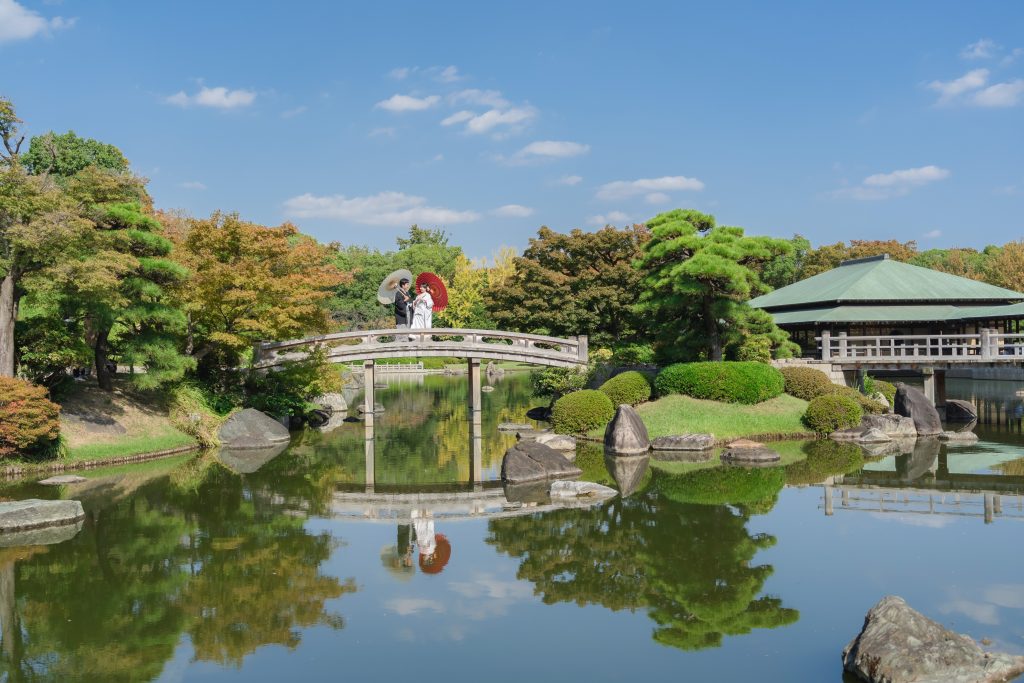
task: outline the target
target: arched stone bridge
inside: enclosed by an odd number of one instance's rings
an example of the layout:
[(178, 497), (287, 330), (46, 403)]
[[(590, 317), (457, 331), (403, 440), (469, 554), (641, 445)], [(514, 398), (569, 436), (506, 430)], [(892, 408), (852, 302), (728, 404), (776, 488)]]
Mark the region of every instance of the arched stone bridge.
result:
[(479, 421), (482, 404), (481, 391), (480, 360), (519, 362), (550, 367), (584, 367), (588, 361), (588, 338), (584, 335), (568, 338), (489, 330), (438, 328), (433, 329), (396, 329), (344, 332), (278, 342), (261, 342), (254, 346), (253, 364), (256, 369), (269, 369), (289, 361), (300, 360), (316, 349), (325, 349), (329, 361), (337, 363), (363, 362), (364, 371), (364, 412), (368, 423), (372, 425), (374, 406), (374, 376), (375, 360), (414, 357), (451, 357), (467, 359), (470, 388), (469, 396), (472, 421)]

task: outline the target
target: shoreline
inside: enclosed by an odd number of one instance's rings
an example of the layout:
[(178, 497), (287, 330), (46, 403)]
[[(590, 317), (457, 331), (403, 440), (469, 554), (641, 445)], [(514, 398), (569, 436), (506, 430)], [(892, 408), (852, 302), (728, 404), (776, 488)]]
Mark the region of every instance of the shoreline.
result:
[[(812, 432), (795, 432), (791, 433), (768, 433), (732, 436), (727, 438), (716, 438), (711, 448), (726, 447), (730, 442), (742, 439), (747, 439), (765, 443), (785, 441), (798, 441), (805, 440), (810, 441), (826, 439), (828, 437)], [(603, 444), (604, 441), (602, 437), (594, 437), (585, 435), (571, 435), (578, 439), (586, 442)]]
[(201, 450), (200, 445), (197, 443), (153, 452), (111, 457), (109, 458), (73, 461), (56, 460), (51, 462), (29, 463), (0, 467), (0, 478), (10, 480), (29, 477), (38, 474), (46, 474), (98, 468), (153, 460), (189, 452)]

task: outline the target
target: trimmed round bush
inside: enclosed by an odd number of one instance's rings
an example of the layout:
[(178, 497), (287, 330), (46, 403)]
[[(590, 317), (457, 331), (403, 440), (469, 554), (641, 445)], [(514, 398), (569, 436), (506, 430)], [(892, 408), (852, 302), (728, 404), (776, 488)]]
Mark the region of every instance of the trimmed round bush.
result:
[(850, 428), (859, 425), (864, 412), (856, 399), (845, 393), (836, 392), (819, 396), (810, 401), (804, 416), (804, 422), (817, 433), (827, 434), (839, 430)]
[(49, 447), (59, 436), (59, 406), (49, 400), (47, 390), (20, 379), (0, 377), (0, 459), (17, 455), (32, 455)]
[(780, 371), (784, 378), (784, 389), (787, 394), (808, 401), (820, 395), (831, 392), (835, 386), (824, 372), (810, 367), (803, 366), (784, 367)]
[(678, 393), (696, 398), (734, 403), (754, 404), (776, 397), (783, 393), (785, 382), (779, 370), (763, 363), (748, 361), (710, 361), (706, 362), (681, 363), (668, 366), (659, 373), (655, 381), (655, 388), (659, 395)]
[(829, 393), (844, 395), (857, 402), (864, 414), (881, 414), (885, 409), (883, 405), (877, 401), (861, 393), (857, 390), (849, 387), (837, 385), (832, 385), (832, 389)]
[(615, 411), (611, 400), (604, 392), (597, 390), (581, 390), (567, 394), (556, 401), (552, 408), (552, 416), (551, 420), (555, 431), (559, 433), (576, 434), (583, 433), (591, 429), (603, 426), (611, 420)]
[(633, 406), (646, 401), (650, 398), (652, 391), (650, 383), (642, 373), (635, 371), (629, 371), (618, 374), (606, 381), (599, 389), (607, 395), (615, 407), (621, 404), (627, 404)]

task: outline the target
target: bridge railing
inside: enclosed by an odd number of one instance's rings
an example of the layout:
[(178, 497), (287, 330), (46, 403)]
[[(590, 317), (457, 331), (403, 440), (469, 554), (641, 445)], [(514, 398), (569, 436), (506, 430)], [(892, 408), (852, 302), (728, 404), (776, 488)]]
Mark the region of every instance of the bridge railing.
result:
[(588, 341), (586, 336), (563, 338), (524, 333), (457, 328), (434, 328), (430, 329), (396, 329), (343, 332), (277, 342), (262, 342), (254, 345), (254, 366), (267, 367), (286, 361), (298, 359), (317, 348), (325, 350), (329, 359), (336, 362), (392, 357), (456, 356), (473, 357), (497, 357), (539, 362), (543, 364), (574, 365), (586, 364), (588, 357)]
[(827, 330), (815, 338), (819, 345), (821, 359), (837, 361), (849, 360), (860, 361), (916, 361), (939, 360), (972, 362), (1011, 361), (1024, 359), (1024, 333), (1001, 333), (983, 328), (979, 333), (968, 334), (894, 335), (849, 335), (843, 332), (833, 335)]

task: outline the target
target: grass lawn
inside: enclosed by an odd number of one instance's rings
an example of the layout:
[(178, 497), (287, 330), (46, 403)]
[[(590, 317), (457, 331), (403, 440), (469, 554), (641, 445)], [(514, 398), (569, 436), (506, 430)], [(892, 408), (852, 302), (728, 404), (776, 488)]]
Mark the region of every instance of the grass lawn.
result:
[[(638, 406), (637, 410), (646, 425), (650, 438), (685, 433), (713, 433), (716, 439), (725, 439), (754, 436), (807, 434), (810, 430), (802, 423), (802, 417), (807, 405), (806, 401), (785, 394), (755, 405), (727, 403), (697, 399), (681, 395), (672, 395)], [(592, 431), (591, 436), (603, 436), (603, 429)]]
[(74, 446), (69, 446), (64, 462), (74, 462), (105, 459), (133, 455), (151, 453), (186, 446), (195, 445), (196, 440), (189, 436), (170, 427), (168, 430), (161, 433), (131, 436), (114, 441), (90, 443), (84, 443)]

